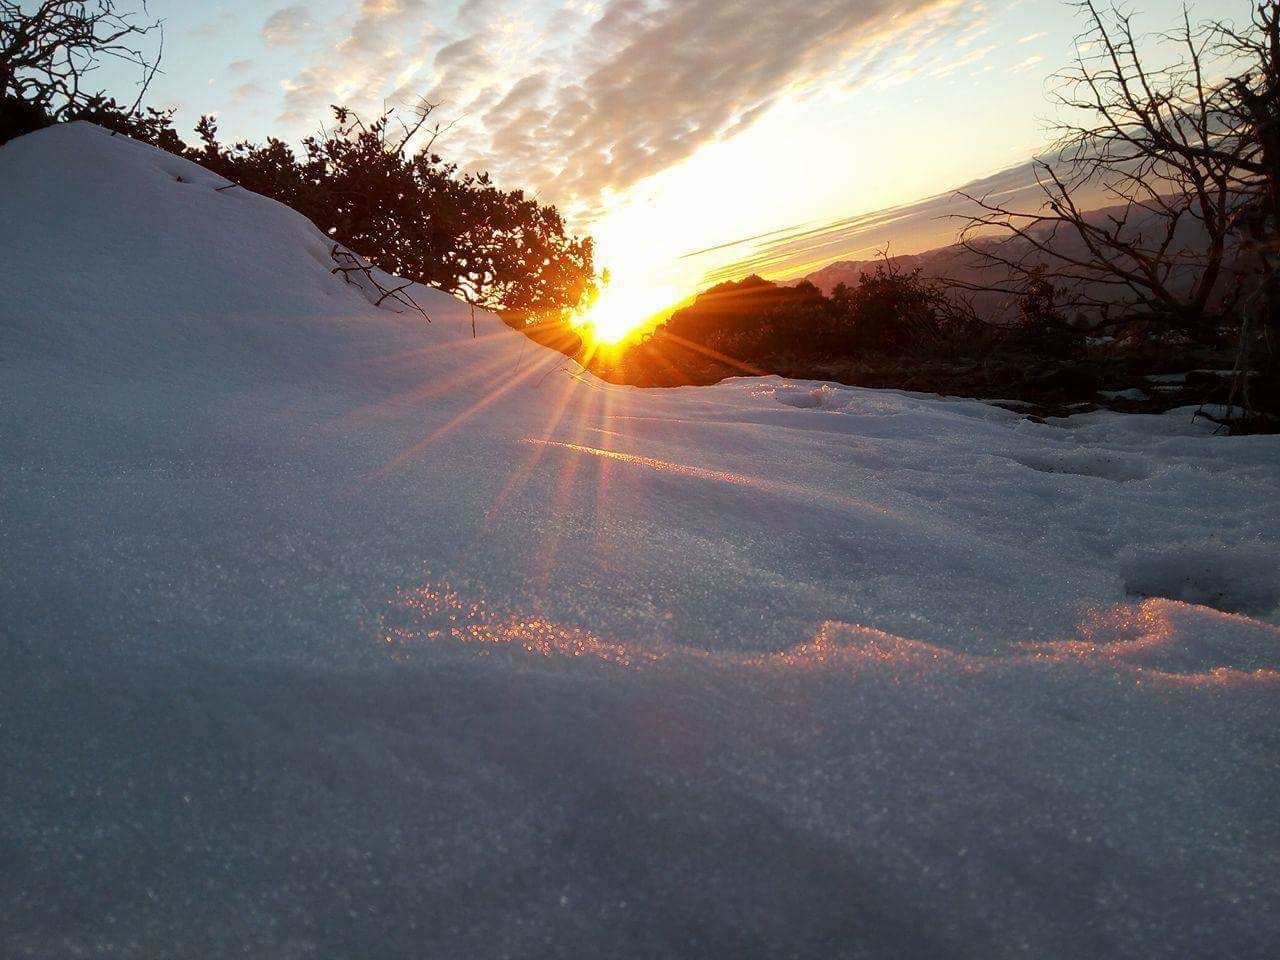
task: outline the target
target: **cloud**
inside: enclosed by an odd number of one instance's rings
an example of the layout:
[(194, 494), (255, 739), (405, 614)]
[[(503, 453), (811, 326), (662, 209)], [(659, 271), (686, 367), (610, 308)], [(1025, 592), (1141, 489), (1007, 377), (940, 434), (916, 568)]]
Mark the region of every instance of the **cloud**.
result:
[(885, 56), (906, 49), (914, 56), (946, 34), (963, 42), (953, 62), (940, 57), (932, 69), (949, 72), (986, 54), (990, 48), (963, 50), (986, 26), (982, 5), (958, 0), (775, 0), (768, 4), (726, 0), (574, 0), (549, 8), (507, 0), (467, 0), (448, 15), (420, 0), (364, 0), (337, 42), (285, 83), (285, 120), (314, 122), (325, 103), (342, 102), (367, 109), (424, 96), (439, 107), (443, 120), (461, 119), (442, 147), (458, 159), (492, 168), (501, 182), (538, 189), (545, 198), (582, 209), (690, 157), (706, 144), (735, 135), (786, 104), (832, 87), (856, 86), (907, 70), (905, 60), (890, 71)]
[(658, 7), (635, 0), (612, 0), (591, 27), (577, 54), (588, 67), (574, 84), (561, 84), (538, 118), (526, 105), (510, 117), (486, 116), (495, 139), (513, 140), (511, 126), (525, 126), (543, 165), (559, 171), (545, 189), (553, 196), (572, 200), (597, 197), (606, 190), (621, 190), (693, 155), (703, 145), (742, 131), (781, 102), (854, 68), (855, 61), (872, 53), (925, 12), (951, 6), (930, 0), (782, 0), (765, 6), (721, 0), (689, 0)]
[(381, 105), (381, 99), (404, 82), (403, 74), (413, 75), (421, 65), (421, 53), (408, 40), (417, 38), (427, 6), (424, 0), (362, 0), (356, 16), (343, 35), (332, 48), (323, 50), (312, 63), (303, 67), (293, 78), (283, 81), (284, 109), (279, 120), (290, 126), (319, 122), (328, 104), (336, 102), (368, 109), (370, 104)]
[(236, 20), (235, 15), (228, 11), (221, 11), (212, 18), (198, 25), (191, 30), (190, 34), (193, 38), (203, 41), (210, 41), (220, 39), (235, 26)]
[(393, 54), (399, 51), (397, 40), (402, 30), (426, 11), (426, 4), (421, 0), (363, 0), (360, 6), (360, 13), (349, 35), (339, 46), (339, 53), (376, 56)]
[(947, 76), (962, 68), (982, 61), (998, 48), (999, 44), (991, 44), (981, 48), (975, 49), (958, 59), (946, 63), (931, 72), (930, 77), (941, 78)]
[(980, 2), (975, 2), (968, 7), (967, 12), (970, 18), (970, 22), (958, 35), (955, 40), (955, 46), (959, 48), (967, 47), (990, 30), (991, 24), (987, 14), (987, 6)]
[[(976, 213), (973, 205), (951, 190), (910, 203), (822, 223), (804, 223), (686, 253), (682, 257), (706, 265), (709, 269), (702, 279), (703, 286), (756, 273), (772, 277), (799, 276), (841, 259), (865, 261), (877, 259), (882, 250), (891, 248), (897, 254), (911, 254), (955, 243), (959, 229), (956, 217)], [(957, 188), (970, 196), (997, 196), (1018, 206), (1033, 206), (1040, 190), (1031, 161), (1025, 161)]]
[(308, 8), (299, 4), (281, 8), (268, 16), (261, 29), (261, 35), (264, 42), (268, 47), (277, 47), (298, 44), (315, 26)]
[(1047, 36), (1047, 32), (1043, 31), (1039, 31), (1020, 38), (1016, 41), (1019, 44), (1023, 44), (1037, 40)]
[(1043, 61), (1045, 57), (1041, 55), (1034, 55), (1029, 57), (1010, 68), (1010, 73), (1019, 73), (1028, 70)]
[(266, 92), (260, 83), (256, 81), (248, 81), (238, 85), (231, 91), (233, 102), (240, 103), (250, 101), (259, 100)]

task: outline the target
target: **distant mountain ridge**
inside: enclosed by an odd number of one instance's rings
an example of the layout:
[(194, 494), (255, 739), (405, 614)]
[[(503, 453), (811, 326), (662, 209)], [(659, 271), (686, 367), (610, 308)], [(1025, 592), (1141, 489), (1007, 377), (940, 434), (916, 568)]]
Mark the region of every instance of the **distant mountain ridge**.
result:
[[(984, 257), (981, 252), (1001, 246), (1001, 256), (1010, 260), (1043, 265), (1051, 270), (1064, 268), (1068, 260), (1090, 260), (1093, 256), (1074, 229), (1064, 224), (1055, 233), (1045, 225), (1034, 231), (1036, 238), (1049, 252), (1039, 252), (1030, 241), (1017, 237), (1007, 238), (990, 235), (977, 238), (968, 246), (957, 242), (913, 254), (834, 261), (787, 284), (791, 286), (806, 280), (828, 296), (841, 284), (854, 287), (881, 262), (907, 272), (918, 270), (925, 279), (960, 283), (972, 287), (1017, 288), (1019, 279), (1015, 272)], [(1169, 251), (1169, 260), (1177, 264), (1171, 273), (1170, 287), (1178, 293), (1189, 287), (1196, 274), (1209, 239), (1201, 223), (1186, 217), (1179, 224)], [(1017, 298), (1013, 295), (991, 291), (979, 291), (969, 294), (974, 306), (992, 320), (1013, 314)], [(1135, 238), (1165, 230), (1162, 212), (1141, 211), (1130, 214), (1127, 234)], [(1105, 206), (1086, 213), (1087, 220), (1098, 223), (1121, 218), (1126, 209), (1121, 206)], [(1229, 287), (1234, 259), (1228, 254), (1214, 298), (1220, 298)], [(1109, 300), (1106, 286), (1092, 281), (1079, 286), (1083, 294)]]

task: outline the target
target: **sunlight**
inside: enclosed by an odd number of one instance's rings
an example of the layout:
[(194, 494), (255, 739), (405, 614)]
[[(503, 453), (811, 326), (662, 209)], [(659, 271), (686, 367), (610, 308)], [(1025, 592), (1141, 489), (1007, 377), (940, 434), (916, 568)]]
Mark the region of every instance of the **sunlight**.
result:
[(607, 345), (616, 344), (633, 335), (653, 326), (680, 297), (675, 288), (665, 285), (652, 285), (613, 281), (606, 286), (592, 304), (579, 313), (571, 322), (573, 326), (596, 342)]
[[(611, 196), (605, 210), (590, 222), (590, 231), (595, 241), (596, 266), (608, 268), (598, 296), (569, 322), (592, 343), (605, 347), (621, 343), (633, 335), (656, 326), (672, 308), (698, 288), (701, 266), (680, 260), (672, 243), (672, 208), (652, 202), (652, 194), (639, 187), (623, 195)], [(655, 186), (651, 180), (645, 187)]]

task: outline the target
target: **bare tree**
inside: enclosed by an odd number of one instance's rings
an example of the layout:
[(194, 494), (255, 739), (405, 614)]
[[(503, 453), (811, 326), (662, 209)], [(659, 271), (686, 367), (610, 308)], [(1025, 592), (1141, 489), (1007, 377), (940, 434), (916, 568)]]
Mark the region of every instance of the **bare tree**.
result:
[[(1278, 150), (1263, 143), (1280, 135), (1272, 126), (1280, 51), (1275, 39), (1277, 0), (1266, 0), (1257, 9), (1250, 27), (1243, 30), (1218, 22), (1194, 25), (1186, 13), (1176, 31), (1156, 37), (1161, 49), (1175, 51), (1170, 62), (1155, 66), (1134, 32), (1131, 16), (1115, 8), (1103, 11), (1091, 0), (1079, 4), (1086, 21), (1072, 65), (1057, 76), (1052, 96), (1061, 113), (1054, 150), (1035, 164), (1042, 204), (1034, 209), (1016, 209), (997, 199), (966, 196), (980, 211), (965, 218), (962, 243), (998, 277), (987, 289), (1024, 294), (1032, 283), (1052, 283), (1064, 307), (1103, 325), (1142, 320), (1207, 341), (1215, 340), (1219, 323), (1248, 291), (1234, 274), (1239, 267), (1235, 238), (1245, 209), (1267, 189), (1280, 199), (1274, 180)], [(1275, 200), (1268, 207), (1275, 226)]]
[(1242, 63), (1245, 71), (1229, 80), (1223, 114), (1231, 135), (1249, 143), (1252, 149), (1242, 162), (1245, 175), (1242, 191), (1246, 200), (1236, 212), (1236, 226), (1243, 239), (1242, 247), (1256, 265), (1257, 277), (1241, 309), (1241, 331), (1228, 417), (1238, 403), (1245, 422), (1257, 419), (1251, 393), (1255, 380), (1263, 395), (1262, 406), (1280, 413), (1280, 3), (1270, 0), (1255, 7), (1249, 26), (1242, 30), (1221, 22), (1214, 25), (1223, 52)]
[[(137, 96), (126, 112), (137, 111), (158, 68), (163, 40), (161, 22), (141, 22), (136, 13), (121, 10), (113, 0), (44, 0), (33, 5), (14, 0), (0, 0), (0, 98), (10, 98), (37, 106), (52, 119), (63, 119), (83, 109), (99, 92), (85, 89), (86, 78), (106, 60), (112, 59), (136, 66), (140, 72)], [(154, 54), (147, 51), (152, 33), (156, 38)]]

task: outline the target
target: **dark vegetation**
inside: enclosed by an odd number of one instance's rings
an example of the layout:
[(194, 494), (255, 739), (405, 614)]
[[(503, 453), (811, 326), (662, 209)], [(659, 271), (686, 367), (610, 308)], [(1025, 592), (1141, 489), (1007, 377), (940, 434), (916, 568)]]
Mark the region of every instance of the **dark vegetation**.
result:
[[(962, 222), (962, 243), (989, 281), (931, 279), (895, 268), (890, 259), (864, 272), (858, 284), (824, 295), (809, 283), (780, 288), (756, 277), (711, 288), (629, 349), (594, 357), (592, 366), (607, 378), (643, 384), (705, 383), (736, 374), (760, 372), (1030, 402), (1048, 412), (1101, 403), (1128, 409), (1153, 409), (1198, 402), (1225, 407), (1204, 412), (1234, 431), (1273, 430), (1280, 414), (1280, 272), (1280, 2), (1264, 0), (1243, 29), (1220, 21), (1193, 25), (1188, 17), (1165, 39), (1183, 51), (1172, 66), (1150, 69), (1127, 14), (1080, 3), (1086, 26), (1073, 65), (1059, 76), (1054, 95), (1066, 119), (1048, 159), (1037, 163), (1042, 202), (1025, 209), (1009, 207), (1000, 198), (967, 197), (979, 211)], [(1119, 212), (1105, 217), (1081, 208), (1077, 199), (1086, 196), (1106, 196)], [(978, 314), (970, 298), (1003, 296), (1008, 310)], [(1153, 383), (1149, 375), (1187, 373), (1183, 384)], [(1106, 398), (1105, 394), (1142, 388), (1146, 400)]]
[[(646, 386), (714, 383), (726, 377), (770, 373), (791, 377), (1008, 401), (1016, 409), (1045, 417), (1101, 406), (1132, 412), (1151, 412), (1192, 404), (1226, 404), (1231, 396), (1234, 350), (1231, 344), (1203, 345), (1175, 337), (1158, 337), (1139, 325), (1106, 337), (1093, 337), (1059, 319), (1044, 285), (1022, 298), (1016, 320), (998, 324), (982, 321), (947, 285), (898, 270), (889, 260), (869, 270), (859, 285), (838, 288), (826, 297), (809, 282), (783, 287), (755, 277), (718, 285), (674, 313), (665, 324), (621, 350), (597, 352), (588, 362), (605, 379)], [(1166, 374), (1184, 372), (1181, 382), (1167, 382)]]
[[(807, 281), (794, 286), (780, 286), (755, 276), (718, 285), (699, 295), (693, 303), (674, 312), (653, 334), (635, 345), (617, 362), (652, 383), (702, 382), (734, 373), (774, 370), (781, 364), (794, 366), (839, 362), (840, 358), (914, 356), (956, 349), (987, 330), (969, 310), (959, 307), (936, 286), (921, 280), (917, 274), (900, 272), (887, 262), (870, 271), (855, 288), (839, 286), (829, 298)], [(662, 356), (667, 362), (636, 361)]]
[[(441, 125), (428, 125), (432, 104), (417, 104), (406, 123), (390, 112), (367, 124), (346, 108), (333, 106), (334, 126), (302, 142), (300, 153), (275, 137), (262, 144), (220, 142), (214, 118), (204, 116), (197, 125), (198, 144), (186, 144), (173, 127), (171, 112), (141, 106), (160, 61), (160, 26), (119, 10), (112, 1), (49, 0), (32, 6), (0, 0), (0, 143), (56, 122), (87, 120), (193, 160), (243, 188), (268, 196), (300, 211), (335, 240), (387, 272), (457, 294), (478, 305), (505, 311), (516, 318), (565, 314), (591, 290), (594, 269), (591, 239), (571, 235), (557, 210), (522, 194), (497, 188), (486, 174), (466, 174), (431, 150)], [(135, 65), (140, 73), (138, 97), (126, 105), (86, 86), (92, 72), (107, 58)]]

